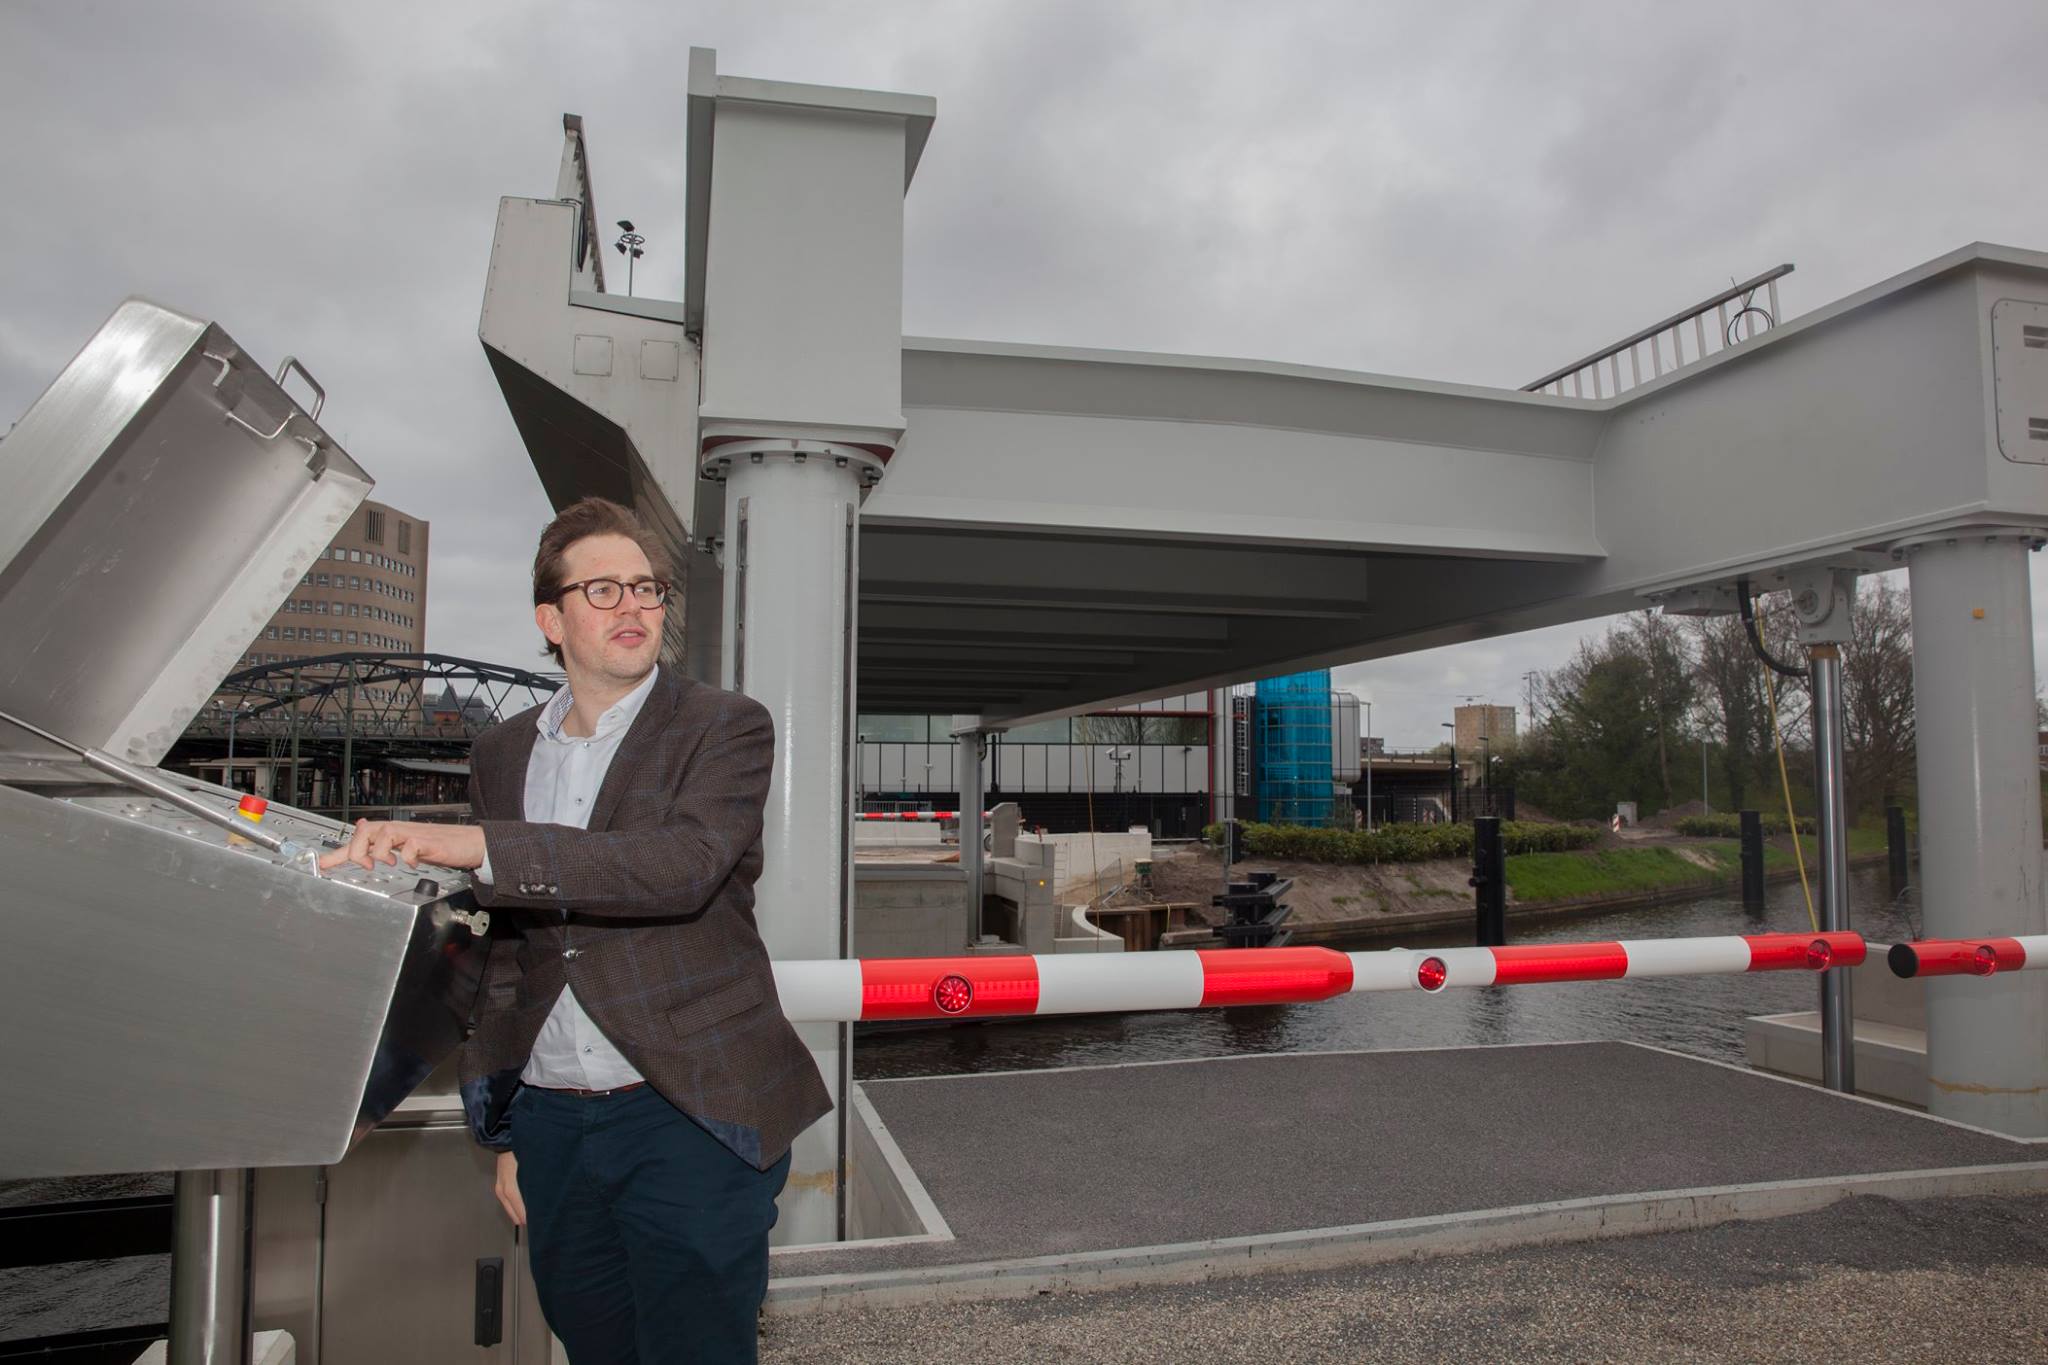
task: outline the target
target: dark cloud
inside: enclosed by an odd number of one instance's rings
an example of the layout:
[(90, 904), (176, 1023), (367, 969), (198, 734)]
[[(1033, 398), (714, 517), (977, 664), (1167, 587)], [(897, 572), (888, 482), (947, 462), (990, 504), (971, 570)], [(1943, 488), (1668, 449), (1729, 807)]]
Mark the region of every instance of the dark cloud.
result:
[[(474, 330), (497, 197), (552, 192), (562, 110), (586, 116), (603, 214), (633, 217), (652, 238), (639, 291), (680, 296), (686, 48), (707, 44), (733, 74), (931, 93), (941, 116), (908, 203), (905, 326), (915, 333), (1262, 357), (1487, 384), (1515, 385), (1743, 275), (1793, 259), (1786, 302), (1803, 312), (1974, 238), (2040, 244), (2048, 179), (2033, 173), (2048, 94), (2038, 75), (2048, 13), (2036, 0), (1929, 7), (1744, 3), (1709, 6), (1147, 3), (494, 4), (305, 6), (16, 0), (0, 7), (0, 99), (11, 133), (0, 155), (0, 421), (17, 416), (120, 298), (134, 292), (217, 319), (261, 358), (300, 354), (330, 388), (329, 423), (393, 502), (434, 518), (431, 644), (513, 662), (531, 658), (517, 584), (545, 505), (480, 354)], [(1580, 632), (1555, 631), (1346, 669), (1349, 683), (1380, 695), (1375, 727), (1399, 741), (1433, 741), (1442, 704), (1462, 691), (1517, 698), (1522, 669), (1557, 663)]]

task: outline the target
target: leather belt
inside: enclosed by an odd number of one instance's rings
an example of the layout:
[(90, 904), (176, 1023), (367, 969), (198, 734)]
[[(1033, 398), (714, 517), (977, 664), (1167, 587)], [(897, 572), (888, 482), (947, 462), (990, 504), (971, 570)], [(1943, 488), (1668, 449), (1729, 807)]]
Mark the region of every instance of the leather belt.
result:
[(564, 1087), (533, 1086), (532, 1088), (580, 1098), (596, 1098), (626, 1093), (645, 1087), (648, 1083), (643, 1080), (608, 1089), (583, 1089)]

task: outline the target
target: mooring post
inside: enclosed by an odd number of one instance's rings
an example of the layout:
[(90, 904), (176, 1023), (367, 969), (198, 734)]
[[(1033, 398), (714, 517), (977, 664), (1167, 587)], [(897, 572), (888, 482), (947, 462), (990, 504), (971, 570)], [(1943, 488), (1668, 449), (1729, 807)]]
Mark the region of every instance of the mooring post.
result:
[(1740, 814), (1740, 852), (1742, 901), (1745, 909), (1759, 910), (1763, 908), (1765, 899), (1764, 860), (1764, 847), (1760, 813), (1755, 810), (1742, 810)]
[(1505, 921), (1505, 861), (1500, 819), (1494, 815), (1474, 818), (1474, 865), (1470, 881), (1475, 893), (1475, 942), (1480, 947), (1504, 946), (1507, 941)]
[(1890, 895), (1895, 898), (1905, 890), (1909, 881), (1908, 848), (1904, 809), (1896, 805), (1890, 805), (1885, 808), (1886, 820)]

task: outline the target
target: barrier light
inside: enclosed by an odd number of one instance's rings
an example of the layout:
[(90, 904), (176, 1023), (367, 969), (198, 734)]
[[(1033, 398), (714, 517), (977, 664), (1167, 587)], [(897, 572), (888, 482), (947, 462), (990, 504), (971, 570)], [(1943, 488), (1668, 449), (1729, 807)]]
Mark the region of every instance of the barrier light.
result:
[(1887, 963), (1897, 977), (1965, 975), (1990, 976), (2001, 972), (2048, 969), (2048, 935), (1971, 939), (1920, 940), (1892, 945), (1887, 954)]

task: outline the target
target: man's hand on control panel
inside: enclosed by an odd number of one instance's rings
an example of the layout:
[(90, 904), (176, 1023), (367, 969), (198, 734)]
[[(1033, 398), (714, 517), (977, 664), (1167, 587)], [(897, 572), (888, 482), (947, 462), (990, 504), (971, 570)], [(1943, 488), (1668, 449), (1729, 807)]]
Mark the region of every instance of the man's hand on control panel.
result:
[(319, 866), (323, 872), (349, 862), (367, 869), (404, 862), (408, 867), (425, 863), (461, 870), (476, 869), (484, 862), (486, 847), (482, 828), (474, 826), (414, 822), (357, 820), (348, 846), (320, 855)]

